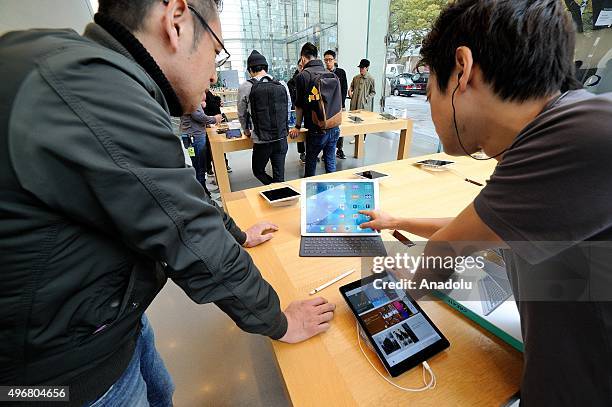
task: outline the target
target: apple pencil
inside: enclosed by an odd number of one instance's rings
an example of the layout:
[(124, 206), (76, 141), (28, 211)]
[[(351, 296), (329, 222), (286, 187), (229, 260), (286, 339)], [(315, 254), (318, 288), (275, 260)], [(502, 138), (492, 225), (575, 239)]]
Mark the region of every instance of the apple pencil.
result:
[(355, 268), (350, 270), (342, 274), (330, 281), (310, 291), (309, 295), (313, 295), (317, 293), (335, 283), (355, 272)]

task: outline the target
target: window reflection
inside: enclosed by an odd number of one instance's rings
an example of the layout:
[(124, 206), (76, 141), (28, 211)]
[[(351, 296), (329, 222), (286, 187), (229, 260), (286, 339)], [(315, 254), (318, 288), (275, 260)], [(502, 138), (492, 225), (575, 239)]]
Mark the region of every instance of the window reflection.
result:
[(564, 0), (568, 10), (571, 14), (577, 29), (575, 60), (576, 72), (576, 77), (585, 87), (588, 91), (599, 94), (612, 91), (612, 27), (612, 0)]
[(328, 49), (337, 49), (337, 0), (224, 0), (224, 7), (221, 17), (222, 26), (225, 44), (232, 57), (222, 70), (237, 70), (240, 83), (245, 80), (246, 60), (252, 50), (256, 49), (267, 58), (269, 65), (269, 72), (278, 79), (289, 80), (295, 70), (301, 46), (308, 41), (315, 43), (321, 51)]

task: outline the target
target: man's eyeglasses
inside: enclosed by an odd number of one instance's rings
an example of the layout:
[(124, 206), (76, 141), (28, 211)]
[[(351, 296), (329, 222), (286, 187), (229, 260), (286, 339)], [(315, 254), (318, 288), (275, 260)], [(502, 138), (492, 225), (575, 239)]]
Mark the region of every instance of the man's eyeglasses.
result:
[(222, 47), (222, 51), (217, 54), (216, 53), (215, 62), (217, 68), (222, 66), (229, 60), (230, 56), (229, 52), (228, 52), (223, 43), (218, 37), (198, 11), (196, 11), (194, 7), (190, 5), (188, 5), (189, 10), (196, 16), (205, 29), (207, 29), (213, 37)]

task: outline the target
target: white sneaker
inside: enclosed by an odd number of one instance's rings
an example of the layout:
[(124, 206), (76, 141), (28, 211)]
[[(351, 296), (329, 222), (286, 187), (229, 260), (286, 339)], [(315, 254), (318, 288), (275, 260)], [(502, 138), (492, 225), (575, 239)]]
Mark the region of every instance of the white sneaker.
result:
[(352, 138), (349, 142), (349, 144), (355, 144), (355, 138)]

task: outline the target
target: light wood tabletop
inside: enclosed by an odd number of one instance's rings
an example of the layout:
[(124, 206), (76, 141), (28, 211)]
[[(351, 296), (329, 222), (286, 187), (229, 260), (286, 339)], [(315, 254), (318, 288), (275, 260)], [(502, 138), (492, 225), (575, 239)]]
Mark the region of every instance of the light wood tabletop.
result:
[[(409, 149), (412, 139), (413, 122), (409, 119), (400, 118), (393, 120), (388, 120), (381, 118), (380, 114), (367, 111), (343, 112), (343, 121), (340, 127), (340, 135), (344, 137), (355, 136), (355, 158), (363, 158), (364, 150), (364, 134), (393, 131), (400, 131), (397, 159), (401, 160), (409, 157)], [(210, 127), (207, 131), (211, 146), (212, 159), (218, 184), (224, 205), (225, 205), (224, 196), (231, 191), (230, 183), (225, 164), (224, 153), (252, 149), (253, 143), (251, 139), (245, 136), (229, 139), (223, 134), (217, 134), (217, 127)], [(288, 142), (304, 141), (306, 129), (302, 129), (300, 137), (294, 139), (288, 138)], [(350, 120), (348, 116), (355, 116), (361, 118), (362, 122), (356, 123)]]
[[(322, 291), (320, 295), (337, 305), (335, 316), (329, 331), (310, 340), (296, 345), (289, 345), (274, 340), (273, 347), (293, 406), (372, 406), (376, 405), (461, 406), (499, 406), (518, 390), (522, 365), (522, 355), (507, 344), (444, 304), (433, 300), (421, 300), (420, 305), (451, 343), (450, 348), (428, 361), (437, 378), (436, 389), (418, 393), (404, 392), (386, 383), (367, 362), (358, 347), (355, 320), (337, 288), (360, 278), (360, 272), (354, 274)], [(269, 220), (281, 227), (271, 241), (249, 251), (262, 274), (278, 293), (284, 307), (294, 300), (309, 298), (308, 291), (352, 268), (361, 269), (361, 260), (357, 258), (299, 258), (300, 232), (300, 205), (273, 209), (259, 196), (259, 192), (273, 186), (268, 186), (228, 194), (226, 198), (228, 211), (243, 229), (260, 220)], [(366, 167), (391, 175), (380, 181), (381, 209), (394, 214), (413, 217), (455, 217), (479, 192), (481, 187), (465, 181), (465, 177), (484, 184), (494, 169), (495, 161), (478, 162), (465, 157), (460, 158), (437, 155), (397, 161)], [(428, 172), (410, 164), (425, 158), (450, 159), (455, 161), (456, 172)], [(422, 387), (421, 367), (417, 367), (392, 380), (399, 385), (414, 388)], [(316, 177), (320, 179), (351, 179), (355, 169)], [(383, 373), (384, 368), (373, 352), (366, 348), (367, 355)], [(299, 189), (300, 179), (287, 183)], [(384, 240), (393, 240), (390, 234), (385, 233)], [(415, 241), (423, 239), (408, 235)]]

